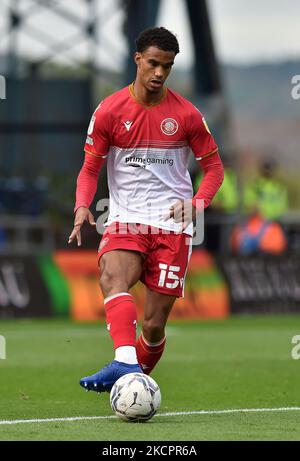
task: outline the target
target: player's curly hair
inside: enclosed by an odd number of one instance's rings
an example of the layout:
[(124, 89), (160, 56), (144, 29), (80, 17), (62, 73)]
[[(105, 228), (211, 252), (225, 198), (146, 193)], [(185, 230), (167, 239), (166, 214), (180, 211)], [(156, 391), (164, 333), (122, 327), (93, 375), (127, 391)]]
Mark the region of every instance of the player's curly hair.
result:
[(164, 27), (156, 27), (154, 28), (148, 28), (141, 32), (136, 40), (136, 44), (137, 52), (143, 53), (149, 46), (154, 46), (164, 51), (174, 51), (175, 55), (179, 53), (179, 45), (176, 36)]

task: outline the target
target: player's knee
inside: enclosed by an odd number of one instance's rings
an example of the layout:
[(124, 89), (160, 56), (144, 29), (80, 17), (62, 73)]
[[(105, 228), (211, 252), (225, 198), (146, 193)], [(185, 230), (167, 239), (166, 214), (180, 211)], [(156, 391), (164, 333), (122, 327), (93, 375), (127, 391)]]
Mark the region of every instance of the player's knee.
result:
[(102, 271), (100, 277), (99, 281), (102, 292), (105, 298), (106, 297), (111, 296), (111, 295), (122, 292), (126, 292), (128, 291), (128, 287), (125, 280), (123, 280), (120, 276), (120, 274), (116, 274), (112, 271), (106, 269), (106, 270)]

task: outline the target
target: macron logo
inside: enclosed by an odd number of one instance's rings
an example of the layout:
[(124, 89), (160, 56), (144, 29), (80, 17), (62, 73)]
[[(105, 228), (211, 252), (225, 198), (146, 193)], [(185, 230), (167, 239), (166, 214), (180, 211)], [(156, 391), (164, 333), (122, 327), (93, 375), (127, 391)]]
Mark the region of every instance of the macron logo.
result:
[(150, 368), (148, 365), (142, 363), (141, 366), (143, 370), (146, 370)]
[(124, 122), (123, 122), (125, 127), (127, 131), (129, 131), (132, 125), (133, 121), (126, 121)]

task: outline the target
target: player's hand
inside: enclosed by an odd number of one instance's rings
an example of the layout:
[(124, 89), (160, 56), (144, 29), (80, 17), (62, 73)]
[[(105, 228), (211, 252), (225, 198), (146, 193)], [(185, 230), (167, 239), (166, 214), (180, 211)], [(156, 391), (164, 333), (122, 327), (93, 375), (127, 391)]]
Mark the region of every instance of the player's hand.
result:
[(81, 246), (81, 227), (86, 220), (90, 225), (95, 226), (96, 226), (96, 223), (92, 214), (89, 209), (84, 207), (79, 207), (81, 208), (78, 208), (75, 215), (74, 226), (72, 231), (69, 237), (68, 241), (69, 245), (75, 238), (76, 236), (78, 246)]
[(195, 220), (197, 211), (196, 210), (192, 203), (192, 198), (187, 200), (179, 200), (172, 205), (169, 210), (169, 214), (165, 217), (165, 221), (171, 218), (173, 218), (176, 223), (182, 223), (182, 232), (187, 228), (189, 224)]

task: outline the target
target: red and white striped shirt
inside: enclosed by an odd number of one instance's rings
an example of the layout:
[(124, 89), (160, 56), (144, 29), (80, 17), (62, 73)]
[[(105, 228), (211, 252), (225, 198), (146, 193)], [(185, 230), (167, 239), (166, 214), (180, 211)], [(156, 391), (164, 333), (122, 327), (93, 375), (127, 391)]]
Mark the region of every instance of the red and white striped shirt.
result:
[[(110, 210), (107, 225), (115, 221), (147, 224), (164, 229), (180, 231), (182, 225), (171, 220), (165, 221), (164, 219), (171, 205), (179, 199), (190, 199), (194, 196), (191, 180), (187, 167), (191, 149), (198, 161), (217, 153), (218, 148), (206, 124), (203, 116), (193, 104), (177, 93), (169, 89), (165, 89), (164, 98), (156, 105), (146, 106), (137, 101), (133, 92), (133, 86), (130, 85), (111, 95), (100, 103), (92, 116), (84, 149), (91, 156), (101, 159), (107, 158), (108, 183), (110, 196)], [(192, 224), (184, 231), (192, 236)], [(77, 202), (76, 208), (81, 205)]]

